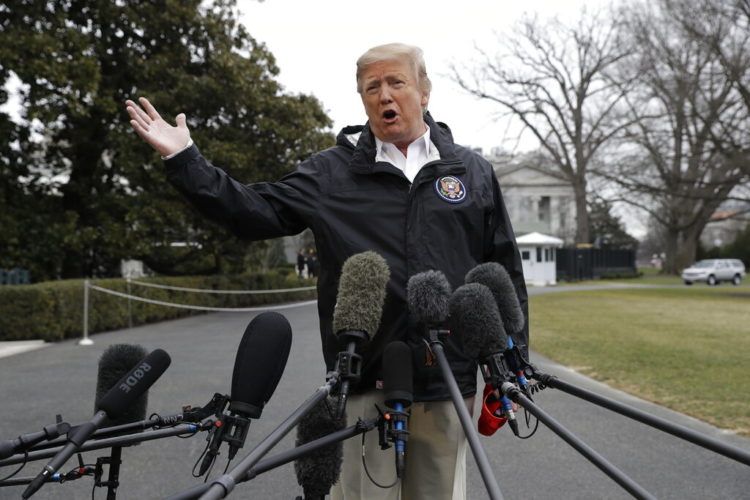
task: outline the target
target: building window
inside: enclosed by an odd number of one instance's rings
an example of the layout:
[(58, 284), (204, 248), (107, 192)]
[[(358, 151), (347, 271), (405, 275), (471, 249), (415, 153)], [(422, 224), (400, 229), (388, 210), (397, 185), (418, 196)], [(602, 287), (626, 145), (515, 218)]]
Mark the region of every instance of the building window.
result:
[(538, 262), (542, 262), (542, 249), (541, 247), (537, 247), (536, 250), (536, 261)]
[(530, 252), (527, 250), (525, 250), (521, 252), (522, 260), (530, 260)]
[(551, 213), (550, 210), (551, 207), (550, 202), (550, 196), (542, 196), (538, 203), (538, 222), (549, 222)]

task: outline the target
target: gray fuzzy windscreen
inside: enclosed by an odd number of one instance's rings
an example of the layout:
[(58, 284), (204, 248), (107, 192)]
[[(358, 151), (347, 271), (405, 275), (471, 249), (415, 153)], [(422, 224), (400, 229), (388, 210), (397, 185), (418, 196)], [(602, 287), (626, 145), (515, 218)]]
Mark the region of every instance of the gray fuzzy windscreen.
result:
[[(95, 403), (95, 409), (99, 408), (100, 401), (119, 381), (122, 377), (130, 372), (148, 353), (144, 346), (129, 344), (113, 344), (106, 348), (99, 359)], [(146, 419), (148, 394), (147, 390), (136, 402), (115, 419), (106, 419), (105, 426), (120, 425)]]
[(523, 328), (525, 324), (525, 319), (512, 281), (509, 275), (505, 269), (501, 264), (494, 262), (488, 262), (477, 266), (468, 272), (465, 278), (465, 283), (480, 283), (488, 287), (492, 293), (496, 302), (506, 330), (512, 333), (520, 332)]
[(449, 312), (449, 303), (451, 292), (451, 286), (444, 274), (439, 271), (425, 271), (412, 276), (409, 280), (407, 286), (407, 298), (410, 312), (418, 322), (426, 324), (438, 324), (446, 320)]
[[(306, 456), (297, 459), (294, 463), (294, 468), (298, 483), (303, 489), (305, 498), (322, 498), (329, 493), (330, 488), (338, 480), (342, 464), (343, 444), (339, 442), (319, 449)], [(300, 446), (337, 431), (344, 429), (346, 425), (346, 417), (335, 418), (337, 402), (334, 398), (328, 397), (317, 404), (300, 422), (297, 428), (296, 446)]]
[(471, 359), (480, 360), (492, 354), (504, 351), (507, 347), (507, 337), (493, 295), (487, 286), (477, 283), (472, 283), (459, 286), (450, 298), (450, 311), (452, 331), (458, 334), (462, 340), (465, 352)]
[(350, 256), (343, 264), (338, 290), (337, 301), (334, 311), (333, 322), (334, 332), (349, 331), (362, 331), (373, 337), (379, 327), (386, 294), (386, 286), (390, 277), (390, 270), (384, 258), (372, 250)]

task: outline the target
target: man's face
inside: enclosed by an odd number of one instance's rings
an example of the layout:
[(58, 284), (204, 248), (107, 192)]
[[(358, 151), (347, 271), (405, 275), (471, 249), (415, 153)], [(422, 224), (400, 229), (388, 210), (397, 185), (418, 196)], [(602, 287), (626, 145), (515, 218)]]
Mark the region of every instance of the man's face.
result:
[(408, 62), (399, 60), (389, 60), (375, 63), (365, 68), (360, 77), (362, 99), (369, 121), (370, 127), (376, 137), (385, 142), (392, 143), (404, 151), (409, 144), (426, 132), (422, 108), (427, 105), (429, 97), (420, 90), (414, 70)]

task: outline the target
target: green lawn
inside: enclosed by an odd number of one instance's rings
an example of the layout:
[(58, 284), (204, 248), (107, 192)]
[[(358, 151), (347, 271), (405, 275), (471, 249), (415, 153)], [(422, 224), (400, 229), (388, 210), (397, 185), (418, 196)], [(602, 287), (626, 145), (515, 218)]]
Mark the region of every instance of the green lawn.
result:
[(678, 288), (584, 291), (534, 296), (530, 298), (531, 336), (533, 350), (591, 377), (643, 398), (711, 423), (719, 427), (750, 436), (750, 285), (738, 287), (722, 285), (718, 287), (698, 286)]

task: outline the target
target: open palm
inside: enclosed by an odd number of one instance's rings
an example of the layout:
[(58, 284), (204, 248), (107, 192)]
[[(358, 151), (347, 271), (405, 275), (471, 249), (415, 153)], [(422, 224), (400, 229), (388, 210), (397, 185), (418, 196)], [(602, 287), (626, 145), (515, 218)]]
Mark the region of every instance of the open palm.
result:
[(162, 156), (168, 156), (182, 150), (187, 145), (190, 138), (190, 132), (186, 125), (186, 117), (182, 113), (176, 116), (176, 126), (172, 126), (164, 120), (146, 98), (142, 97), (138, 99), (141, 106), (130, 100), (126, 100), (126, 109), (131, 119), (130, 124), (139, 136), (156, 150)]

